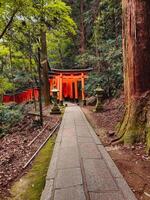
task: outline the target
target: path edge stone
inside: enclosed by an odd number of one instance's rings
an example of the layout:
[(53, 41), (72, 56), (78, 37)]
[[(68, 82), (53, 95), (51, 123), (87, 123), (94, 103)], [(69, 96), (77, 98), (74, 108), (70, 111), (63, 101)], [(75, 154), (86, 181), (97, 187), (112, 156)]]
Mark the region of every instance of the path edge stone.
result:
[(54, 181), (56, 174), (57, 167), (57, 163), (59, 152), (60, 145), (61, 141), (61, 137), (63, 129), (62, 121), (59, 129), (58, 134), (56, 138), (54, 147), (52, 155), (48, 169), (45, 181), (45, 185), (41, 195), (40, 200), (51, 200), (53, 196)]

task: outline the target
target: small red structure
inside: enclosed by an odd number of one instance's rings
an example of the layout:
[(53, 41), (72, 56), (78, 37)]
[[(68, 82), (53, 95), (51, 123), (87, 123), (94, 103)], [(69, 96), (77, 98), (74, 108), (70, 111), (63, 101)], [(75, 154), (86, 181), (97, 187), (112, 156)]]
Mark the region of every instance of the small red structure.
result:
[(34, 88), (34, 91), (31, 89), (27, 89), (27, 90), (16, 93), (14, 95), (12, 94), (5, 94), (3, 97), (3, 103), (8, 103), (12, 101), (16, 102), (18, 104), (29, 101), (33, 100), (33, 92), (34, 92), (34, 96), (36, 100), (38, 100), (39, 92), (40, 91), (36, 88)]
[(80, 97), (83, 101), (84, 103), (85, 101), (85, 81), (88, 77), (88, 72), (92, 71), (92, 68), (88, 68), (86, 69), (51, 69), (51, 71), (49, 71), (50, 92), (50, 95), (52, 95), (51, 91), (55, 86), (59, 91), (58, 99), (61, 103), (63, 100), (64, 99), (75, 99), (77, 102)]

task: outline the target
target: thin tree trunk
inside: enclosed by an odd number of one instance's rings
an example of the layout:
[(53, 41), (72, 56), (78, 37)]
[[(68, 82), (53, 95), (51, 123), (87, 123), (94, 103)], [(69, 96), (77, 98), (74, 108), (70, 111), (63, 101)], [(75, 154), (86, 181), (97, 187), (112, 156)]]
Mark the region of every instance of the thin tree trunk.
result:
[[(13, 74), (13, 66), (12, 57), (12, 53), (11, 44), (9, 44), (9, 55), (10, 65), (11, 75), (12, 81), (14, 84), (13, 77), (14, 79)], [(13, 101), (15, 101), (15, 89), (13, 86)]]
[(97, 18), (99, 11), (100, 0), (95, 0), (94, 4), (93, 2), (92, 13), (93, 13), (92, 16), (93, 20), (92, 24), (94, 24), (94, 23)]
[(145, 139), (146, 134), (148, 150), (150, 149), (150, 65), (150, 19), (150, 1), (148, 0), (142, 1), (144, 0), (122, 0), (123, 12), (123, 46), (124, 68), (124, 85), (126, 108), (126, 112), (123, 121), (120, 125), (118, 130), (120, 137), (124, 142), (129, 144), (142, 139)]
[(41, 82), (42, 84), (41, 77), (41, 59), (40, 50), (38, 47), (38, 62), (39, 60), (38, 64), (38, 68), (39, 82), (39, 104), (40, 118), (40, 122), (42, 127), (43, 125), (43, 118), (42, 103), (42, 92), (41, 91), (42, 89), (41, 84), (42, 86)]
[[(34, 79), (32, 65), (32, 49), (31, 36), (31, 32), (29, 32), (29, 48), (30, 46), (29, 55), (29, 59), (30, 67), (31, 77), (33, 81)], [(32, 91), (32, 99), (34, 104), (35, 112), (37, 110), (36, 103), (36, 101), (34, 89), (34, 85), (35, 84), (31, 83)]]
[[(100, 58), (100, 53), (98, 47), (97, 33), (96, 27), (95, 26), (94, 34), (95, 48), (95, 54), (97, 58)], [(98, 59), (96, 66), (96, 71), (99, 72), (101, 71), (101, 64), (99, 60)]]
[(1, 60), (1, 61), (0, 74), (4, 73), (3, 72), (4, 66), (4, 56)]
[(84, 0), (80, 0), (80, 52), (81, 54), (85, 52), (85, 34), (84, 19), (83, 15), (84, 13)]
[(0, 104), (4, 103), (3, 102), (3, 94), (0, 94)]
[(46, 36), (46, 32), (42, 30), (41, 33), (41, 61), (42, 71), (43, 69), (42, 74), (42, 89), (44, 98), (45, 106), (48, 106), (50, 103), (50, 88), (49, 83), (48, 70), (48, 66), (47, 51)]
[(117, 28), (116, 19), (115, 10), (113, 15), (114, 19), (114, 25), (115, 35), (116, 47), (118, 50), (118, 32)]
[(58, 44), (58, 50), (60, 58), (60, 65), (63, 70), (63, 55), (61, 50), (61, 46), (62, 45)]

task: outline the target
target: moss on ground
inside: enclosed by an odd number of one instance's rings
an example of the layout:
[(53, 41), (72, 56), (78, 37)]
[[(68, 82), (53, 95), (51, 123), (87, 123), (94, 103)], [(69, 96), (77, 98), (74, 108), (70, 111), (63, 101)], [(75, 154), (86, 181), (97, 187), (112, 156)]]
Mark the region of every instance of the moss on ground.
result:
[(23, 176), (20, 180), (13, 185), (11, 190), (12, 198), (9, 199), (12, 200), (39, 200), (43, 189), (45, 184), (45, 179), (47, 172), (49, 164), (52, 154), (56, 136), (55, 136), (50, 139), (39, 153), (34, 161), (32, 165), (32, 167), (27, 174)]

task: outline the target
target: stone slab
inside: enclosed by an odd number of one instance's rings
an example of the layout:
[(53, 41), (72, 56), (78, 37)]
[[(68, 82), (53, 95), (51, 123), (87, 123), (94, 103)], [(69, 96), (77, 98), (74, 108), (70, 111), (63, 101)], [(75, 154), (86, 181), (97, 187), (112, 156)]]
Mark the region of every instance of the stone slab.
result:
[(78, 185), (81, 185), (83, 183), (82, 180), (81, 169), (79, 168), (70, 168), (72, 169), (68, 169), (58, 170), (57, 175), (55, 181), (55, 189), (62, 188), (60, 189), (70, 187)]
[(69, 125), (72, 126), (73, 125), (74, 127), (75, 124), (73, 120), (72, 121), (72, 117), (68, 118), (70, 119), (65, 119), (64, 123), (63, 123), (65, 128), (67, 128), (65, 127)]
[(70, 146), (77, 146), (76, 135), (75, 128), (67, 128), (69, 129), (64, 128), (62, 134), (61, 147), (63, 147), (67, 146), (65, 147)]
[(75, 128), (64, 128), (62, 132), (62, 139), (64, 137), (68, 137), (75, 136), (76, 135)]
[(42, 193), (40, 200), (51, 200), (53, 195), (53, 188), (54, 182), (51, 178), (51, 180), (46, 181), (46, 184), (43, 192)]
[(62, 137), (61, 143), (61, 147), (68, 147), (77, 146), (77, 141), (76, 136), (71, 136), (71, 135), (67, 137)]
[(125, 200), (121, 192), (115, 192), (111, 191), (113, 192), (101, 193), (90, 193), (90, 200)]
[(83, 127), (87, 127), (86, 123), (84, 122), (86, 121), (81, 121), (79, 122), (75, 121), (75, 125), (81, 127), (82, 128)]
[(98, 145), (102, 144), (100, 140), (96, 134), (92, 127), (90, 127), (90, 132), (93, 138), (95, 143)]
[(86, 182), (89, 193), (90, 191), (97, 192), (112, 191), (119, 190), (119, 188), (117, 186), (104, 161), (99, 159), (84, 159), (83, 162), (84, 168), (85, 170)]
[(83, 128), (79, 127), (81, 128), (77, 127), (76, 128), (76, 132), (78, 137), (92, 137), (89, 130), (87, 129), (89, 128)]
[(81, 186), (77, 186), (73, 187), (70, 187), (65, 189), (55, 190), (54, 200), (86, 200), (85, 195), (83, 189), (83, 187)]
[(58, 133), (57, 136), (55, 143), (60, 143), (62, 138), (62, 136), (63, 126), (60, 127), (62, 128), (60, 128)]
[(74, 146), (76, 147), (63, 147), (59, 149), (59, 157), (61, 158), (63, 156), (68, 156), (68, 154), (72, 154), (73, 158), (75, 153), (75, 155), (78, 155), (79, 150), (78, 152), (78, 146)]
[(80, 167), (79, 156), (78, 150), (77, 147), (63, 147), (65, 148), (60, 148), (59, 156), (57, 164), (57, 168), (59, 169), (70, 168), (74, 167), (72, 168)]
[(75, 124), (68, 124), (64, 125), (66, 129), (68, 129), (75, 128)]
[(77, 138), (78, 142), (79, 143), (93, 143), (93, 139), (90, 137), (79, 137)]
[(83, 130), (83, 129), (87, 129), (88, 131), (88, 127), (86, 123), (85, 121), (83, 125), (78, 125), (80, 124), (77, 125), (76, 123), (76, 127), (78, 127), (78, 129)]
[(100, 160), (101, 156), (101, 155), (96, 146), (94, 143), (80, 143), (79, 146), (80, 150), (81, 158), (90, 158), (94, 159), (95, 158), (99, 158)]
[(49, 169), (48, 170), (46, 178), (47, 180), (50, 179), (54, 179), (56, 175), (57, 165), (57, 161), (58, 157), (56, 156), (54, 156), (51, 160)]
[(101, 153), (101, 154), (109, 168), (111, 172), (114, 177), (118, 177), (122, 178), (123, 176), (122, 175), (115, 164), (110, 156), (106, 150), (103, 145), (98, 145), (98, 148)]
[(47, 174), (46, 179), (53, 179), (55, 177), (56, 173), (57, 163), (59, 150), (60, 144), (59, 143), (55, 143), (55, 144), (52, 156), (50, 163), (50, 164)]
[(134, 194), (131, 190), (126, 182), (123, 178), (116, 178), (116, 181), (119, 187), (119, 188), (122, 192), (126, 200), (137, 200)]
[(86, 125), (87, 125), (88, 128), (92, 137), (93, 137), (95, 143), (98, 145), (102, 144), (100, 140), (91, 126), (85, 116), (81, 109), (82, 108), (78, 108), (80, 109), (81, 116), (82, 115)]

